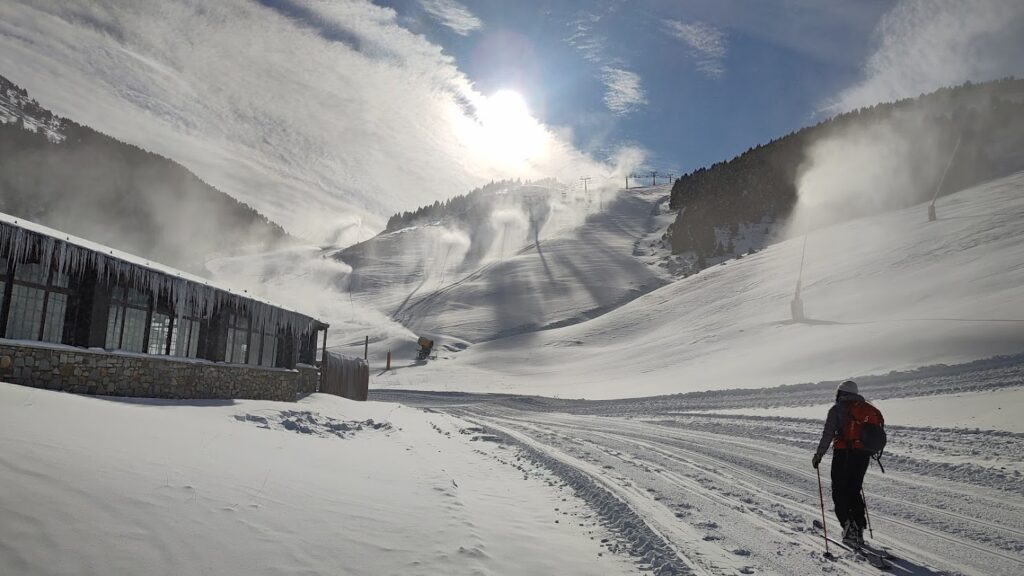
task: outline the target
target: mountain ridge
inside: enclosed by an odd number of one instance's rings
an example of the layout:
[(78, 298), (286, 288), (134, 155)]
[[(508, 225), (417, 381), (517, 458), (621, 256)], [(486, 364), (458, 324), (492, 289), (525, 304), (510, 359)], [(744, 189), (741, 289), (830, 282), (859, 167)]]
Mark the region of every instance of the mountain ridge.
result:
[(251, 207), (210, 185), (174, 160), (121, 141), (66, 118), (59, 117), (29, 97), (29, 93), (0, 74), (0, 211), (192, 272), (205, 273), (204, 258), (227, 248), (255, 245), (266, 247), (295, 241), (285, 230)]

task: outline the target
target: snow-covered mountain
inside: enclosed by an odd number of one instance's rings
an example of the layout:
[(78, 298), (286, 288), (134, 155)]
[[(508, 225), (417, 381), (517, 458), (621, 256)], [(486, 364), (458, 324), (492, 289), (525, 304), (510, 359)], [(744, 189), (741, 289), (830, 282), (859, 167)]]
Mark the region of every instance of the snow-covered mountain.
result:
[(510, 185), (488, 200), (475, 221), (441, 219), (379, 235), (371, 240), (335, 253), (332, 257), (354, 268), (347, 283), (356, 300), (374, 307), (414, 331), (469, 342), (480, 342), (504, 336), (579, 322), (598, 315), (668, 282), (670, 277), (662, 268), (649, 265), (637, 255), (644, 253), (641, 240), (662, 234), (664, 227), (661, 209), (667, 199), (667, 186), (622, 192), (569, 190), (562, 186)]
[(0, 76), (0, 124), (14, 123), (31, 132), (41, 132), (52, 142), (56, 143), (63, 142), (65, 137), (64, 132), (66, 120), (56, 116), (29, 97), (28, 92)]
[(29, 97), (28, 92), (0, 76), (0, 211), (23, 218), (193, 272), (204, 273), (204, 260), (212, 253), (247, 245), (267, 247), (290, 239), (283, 229), (256, 211), (206, 183), (174, 161), (120, 141), (56, 115)]
[[(700, 268), (718, 263), (722, 258), (746, 253), (752, 247), (759, 249), (783, 233), (800, 198), (840, 195), (855, 200), (800, 226), (813, 229), (914, 204), (1024, 169), (1024, 80), (1009, 78), (996, 81), (945, 88), (928, 94), (844, 113), (752, 148), (734, 158), (685, 174), (673, 184), (670, 205), (679, 214), (667, 232), (673, 252)], [(750, 236), (751, 228), (765, 230), (768, 234)]]
[[(375, 387), (494, 391), (595, 398), (639, 396), (736, 387), (764, 387), (908, 369), (931, 364), (957, 362), (1024, 351), (1024, 303), (1018, 291), (1024, 280), (1024, 172), (942, 198), (938, 205), (939, 221), (929, 223), (924, 205), (861, 219), (815, 232), (808, 237), (802, 283), (806, 322), (792, 322), (790, 307), (800, 268), (803, 238), (793, 239), (663, 286), (588, 321), (555, 329), (535, 331), (481, 343), (429, 365), (407, 367), (376, 377)], [(537, 297), (530, 303), (548, 315), (570, 307), (571, 299), (600, 292), (619, 282), (620, 258), (601, 248), (590, 270), (571, 276), (576, 285), (557, 289), (560, 298)], [(474, 306), (456, 298), (445, 304), (445, 289), (435, 296), (415, 295), (417, 301), (437, 304), (436, 317), (427, 303), (419, 327), (436, 318), (437, 333), (444, 333), (446, 313), (459, 319), (458, 326), (494, 323), (504, 305), (501, 294), (487, 306)], [(633, 203), (621, 197), (603, 214), (564, 234), (565, 242), (581, 242), (594, 236), (617, 237), (621, 247), (639, 233), (621, 224)], [(543, 268), (567, 264), (524, 254), (515, 257), (514, 277), (508, 264), (495, 264), (483, 271), (484, 276), (530, 278), (543, 285), (549, 275)], [(513, 304), (510, 315), (525, 312)]]

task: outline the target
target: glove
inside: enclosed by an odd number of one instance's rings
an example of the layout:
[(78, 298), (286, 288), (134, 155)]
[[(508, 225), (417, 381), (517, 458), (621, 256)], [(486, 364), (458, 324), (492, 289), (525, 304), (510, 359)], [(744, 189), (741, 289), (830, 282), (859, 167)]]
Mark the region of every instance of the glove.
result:
[(822, 455), (816, 453), (812, 458), (812, 466), (816, 469), (817, 469), (822, 458)]

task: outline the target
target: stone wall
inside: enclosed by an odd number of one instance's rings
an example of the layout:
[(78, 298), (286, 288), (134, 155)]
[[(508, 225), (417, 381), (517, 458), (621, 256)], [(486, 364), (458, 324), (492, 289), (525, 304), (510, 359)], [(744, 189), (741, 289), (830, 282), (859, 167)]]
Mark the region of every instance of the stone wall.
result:
[(301, 397), (317, 392), (319, 389), (320, 377), (320, 371), (316, 367), (299, 363), (296, 368), (299, 373), (298, 384), (298, 396)]
[(249, 399), (295, 401), (301, 389), (308, 389), (310, 380), (318, 378), (316, 370), (289, 370), (213, 363), (208, 361), (136, 354), (112, 353), (97, 350), (0, 341), (0, 381), (46, 389), (88, 394), (177, 399)]

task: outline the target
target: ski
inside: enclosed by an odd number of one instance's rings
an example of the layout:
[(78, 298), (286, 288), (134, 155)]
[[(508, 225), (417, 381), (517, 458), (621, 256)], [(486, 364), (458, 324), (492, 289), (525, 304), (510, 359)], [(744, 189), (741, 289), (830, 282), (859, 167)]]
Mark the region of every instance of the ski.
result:
[(858, 555), (863, 558), (874, 567), (880, 570), (888, 570), (892, 567), (886, 560), (885, 553), (877, 550), (868, 545), (854, 545), (829, 537), (828, 541), (836, 545), (841, 548)]
[[(893, 554), (891, 550), (888, 547), (865, 543), (860, 546), (876, 555), (886, 560), (896, 560), (900, 558)], [(839, 546), (849, 549), (850, 545), (840, 540), (828, 536), (827, 539), (831, 542)], [(815, 520), (812, 523), (813, 527), (819, 530), (822, 530), (822, 526), (821, 521)]]
[[(895, 560), (899, 558), (895, 555), (887, 548), (867, 543), (857, 546), (885, 560)], [(836, 540), (830, 537), (829, 536), (829, 541), (841, 546), (848, 548), (853, 548), (853, 546), (841, 540)]]
[(869, 547), (861, 545), (849, 545), (850, 549), (863, 557), (874, 567), (880, 570), (887, 570), (892, 566), (887, 562), (883, 556)]
[(893, 554), (889, 548), (872, 544), (865, 543), (862, 547), (869, 549), (869, 550), (887, 560), (895, 560), (899, 558)]
[[(858, 555), (874, 567), (880, 570), (889, 570), (891, 566), (886, 559), (896, 559), (887, 550), (875, 547), (868, 544), (855, 545), (844, 541), (825, 536), (826, 540), (840, 548)], [(813, 523), (816, 528), (822, 529), (821, 523), (816, 520)]]

